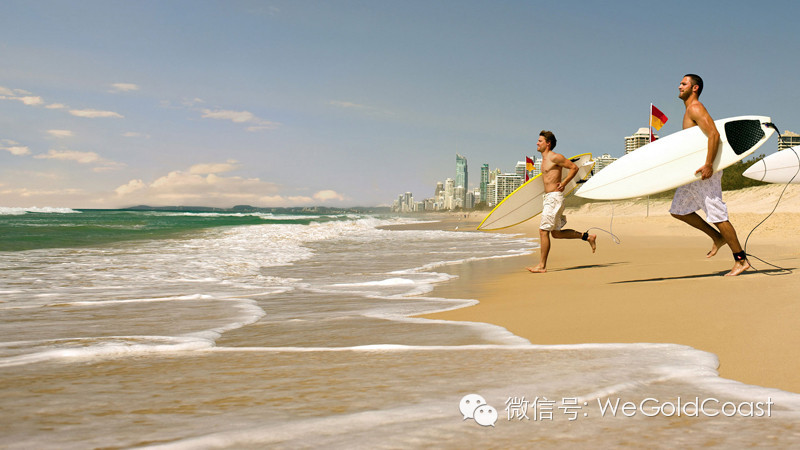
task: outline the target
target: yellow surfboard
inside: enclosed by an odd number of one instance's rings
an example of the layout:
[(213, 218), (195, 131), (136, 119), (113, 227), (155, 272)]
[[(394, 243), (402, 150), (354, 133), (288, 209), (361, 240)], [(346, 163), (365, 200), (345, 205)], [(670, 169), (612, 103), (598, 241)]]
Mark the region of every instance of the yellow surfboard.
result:
[[(515, 226), (540, 214), (543, 208), (544, 185), (539, 174), (522, 185), (503, 200), (486, 216), (477, 229), (482, 230), (495, 230)], [(595, 163), (590, 152), (568, 158), (578, 166), (578, 173), (567, 185), (564, 190), (565, 196), (572, 192), (578, 184), (588, 177)], [(568, 171), (562, 171), (563, 179), (568, 175)]]

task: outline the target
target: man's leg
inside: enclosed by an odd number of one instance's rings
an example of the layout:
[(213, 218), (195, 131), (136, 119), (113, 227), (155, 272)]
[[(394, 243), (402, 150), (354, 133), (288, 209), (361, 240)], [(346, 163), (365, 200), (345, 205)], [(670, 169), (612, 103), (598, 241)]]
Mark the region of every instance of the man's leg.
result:
[(734, 255), (735, 263), (733, 267), (727, 276), (737, 276), (751, 267), (747, 260), (738, 238), (736, 231), (729, 221), (724, 221), (715, 224), (719, 230), (721, 235), (730, 248)]
[(540, 264), (534, 267), (529, 267), (526, 269), (533, 273), (546, 273), (546, 264), (550, 249), (550, 231), (546, 230), (540, 229)]
[[(553, 237), (557, 239), (583, 239), (584, 234), (572, 229), (568, 229), (564, 230), (554, 230), (552, 233)], [(596, 235), (591, 235), (586, 233), (587, 236), (585, 240), (590, 244), (593, 254), (596, 249)]]
[(709, 236), (713, 241), (711, 250), (707, 253), (707, 257), (712, 257), (717, 254), (718, 250), (729, 241), (718, 231), (704, 220), (695, 212), (686, 215), (670, 214), (675, 218), (682, 221), (703, 232)]

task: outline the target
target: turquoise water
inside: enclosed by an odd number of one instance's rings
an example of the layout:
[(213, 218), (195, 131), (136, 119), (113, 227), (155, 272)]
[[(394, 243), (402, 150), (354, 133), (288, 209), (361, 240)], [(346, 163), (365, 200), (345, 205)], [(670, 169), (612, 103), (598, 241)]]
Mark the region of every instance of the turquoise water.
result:
[(0, 208), (0, 251), (19, 251), (52, 248), (71, 248), (103, 245), (123, 241), (177, 237), (201, 229), (231, 226), (270, 224), (290, 224), (307, 225), (312, 222), (324, 222), (348, 219), (345, 215), (296, 214), (292, 215), (275, 215), (268, 213), (201, 213), (185, 211), (81, 210), (66, 209), (30, 212)]

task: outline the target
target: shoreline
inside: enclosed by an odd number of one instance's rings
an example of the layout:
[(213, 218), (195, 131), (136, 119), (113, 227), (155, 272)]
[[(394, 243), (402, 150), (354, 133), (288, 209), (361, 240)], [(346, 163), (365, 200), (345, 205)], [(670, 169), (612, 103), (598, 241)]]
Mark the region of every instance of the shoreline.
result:
[[(728, 248), (724, 246), (714, 258), (705, 258), (711, 243), (706, 236), (668, 215), (670, 199), (588, 203), (567, 208), (568, 227), (583, 231), (590, 227), (610, 228), (622, 241), (616, 245), (607, 233), (591, 231), (599, 237), (596, 255), (581, 241), (553, 240), (547, 274), (531, 274), (524, 268), (538, 263), (539, 250), (530, 255), (470, 262), (441, 269), (459, 277), (436, 286), (430, 296), (477, 299), (480, 303), (464, 308), (420, 316), (431, 319), (492, 323), (538, 345), (605, 343), (668, 343), (685, 345), (717, 355), (721, 377), (749, 384), (800, 393), (800, 359), (793, 351), (800, 346), (800, 331), (795, 323), (800, 314), (800, 243), (786, 237), (791, 230), (800, 228), (800, 184), (788, 188), (776, 212), (749, 237), (747, 252), (792, 272), (779, 271), (751, 257), (754, 268), (738, 277), (722, 277), (734, 264)], [(724, 193), (732, 222), (743, 246), (750, 230), (765, 218), (774, 205), (784, 185), (770, 185)], [(485, 214), (473, 212), (470, 218), (451, 217), (435, 223), (419, 224), (414, 229), (474, 230)], [(538, 222), (535, 218), (513, 228), (496, 231), (538, 238)]]

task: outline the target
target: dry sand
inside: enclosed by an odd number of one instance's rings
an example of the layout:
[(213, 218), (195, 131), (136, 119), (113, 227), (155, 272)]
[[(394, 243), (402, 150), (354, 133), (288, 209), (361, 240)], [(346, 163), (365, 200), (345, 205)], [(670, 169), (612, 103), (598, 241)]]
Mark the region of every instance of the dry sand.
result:
[[(705, 258), (712, 242), (705, 235), (668, 215), (670, 199), (593, 203), (567, 209), (568, 227), (583, 231), (590, 227), (610, 228), (613, 207), (613, 231), (622, 241), (616, 245), (607, 234), (598, 231), (598, 248), (595, 254), (581, 240), (553, 240), (547, 274), (532, 274), (524, 269), (539, 262), (539, 250), (529, 256), (474, 262), (447, 269), (460, 277), (437, 288), (433, 296), (479, 299), (479, 305), (427, 316), (431, 318), (494, 323), (536, 344), (618, 343), (677, 343), (713, 353), (720, 359), (720, 376), (738, 381), (800, 393), (800, 244), (800, 185), (791, 185), (774, 215), (750, 236), (746, 251), (790, 271), (781, 271), (751, 258), (756, 268), (737, 277), (722, 277), (734, 265), (730, 250), (725, 246), (715, 258)], [(751, 229), (771, 211), (784, 185), (772, 185), (724, 193), (731, 219), (743, 245)], [(437, 224), (438, 229), (474, 229), (484, 215), (473, 213), (471, 217), (454, 216)], [(538, 218), (502, 232), (521, 233), (538, 238)]]

